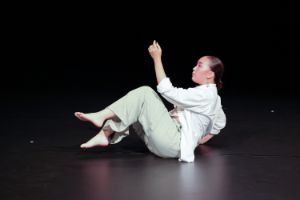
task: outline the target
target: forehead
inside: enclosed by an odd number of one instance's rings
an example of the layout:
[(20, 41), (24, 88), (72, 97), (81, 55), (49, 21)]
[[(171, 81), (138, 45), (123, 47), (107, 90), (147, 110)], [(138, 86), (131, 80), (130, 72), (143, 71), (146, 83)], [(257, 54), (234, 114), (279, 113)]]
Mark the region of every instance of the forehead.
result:
[(198, 63), (207, 64), (209, 63), (209, 59), (205, 56), (202, 57), (197, 61)]

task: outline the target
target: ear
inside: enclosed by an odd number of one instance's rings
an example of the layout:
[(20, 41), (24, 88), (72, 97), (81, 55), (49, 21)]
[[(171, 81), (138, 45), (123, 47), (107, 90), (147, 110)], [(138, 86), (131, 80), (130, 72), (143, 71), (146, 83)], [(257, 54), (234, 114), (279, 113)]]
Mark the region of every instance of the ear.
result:
[(208, 71), (206, 75), (208, 79), (210, 79), (214, 77), (214, 72), (212, 71)]

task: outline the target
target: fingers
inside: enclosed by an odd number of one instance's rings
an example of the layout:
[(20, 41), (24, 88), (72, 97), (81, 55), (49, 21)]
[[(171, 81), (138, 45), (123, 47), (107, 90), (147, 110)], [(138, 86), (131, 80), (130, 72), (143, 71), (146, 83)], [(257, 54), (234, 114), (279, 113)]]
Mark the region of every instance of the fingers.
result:
[(160, 43), (156, 43), (157, 48), (160, 50), (161, 50), (161, 48), (159, 44)]
[(157, 41), (155, 40), (154, 39), (153, 44), (156, 48), (159, 48), (159, 45)]
[(161, 50), (161, 48), (157, 41), (155, 40), (153, 40), (153, 43), (149, 46), (148, 51), (151, 52), (157, 50)]
[(160, 46), (156, 40), (153, 40), (152, 46), (151, 44), (149, 48), (156, 48), (161, 49)]

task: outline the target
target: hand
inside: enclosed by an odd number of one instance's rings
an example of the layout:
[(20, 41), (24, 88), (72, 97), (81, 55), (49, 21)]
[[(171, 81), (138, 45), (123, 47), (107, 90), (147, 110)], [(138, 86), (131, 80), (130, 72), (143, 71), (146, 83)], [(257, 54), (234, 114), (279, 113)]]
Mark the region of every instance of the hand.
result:
[(159, 44), (154, 40), (152, 44), (152, 45), (149, 46), (148, 51), (149, 53), (152, 58), (152, 59), (156, 60), (154, 59), (160, 59), (162, 54), (162, 50)]

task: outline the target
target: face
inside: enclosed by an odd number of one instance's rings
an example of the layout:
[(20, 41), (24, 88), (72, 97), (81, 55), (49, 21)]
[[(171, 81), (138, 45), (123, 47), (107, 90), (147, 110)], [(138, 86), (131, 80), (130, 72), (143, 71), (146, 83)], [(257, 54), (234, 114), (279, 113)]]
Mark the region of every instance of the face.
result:
[(213, 74), (213, 73), (210, 68), (209, 65), (210, 62), (208, 58), (204, 56), (205, 57), (201, 57), (197, 62), (196, 66), (193, 68), (192, 77), (193, 82), (194, 82), (200, 85), (202, 84), (206, 84), (207, 82), (211, 82)]

